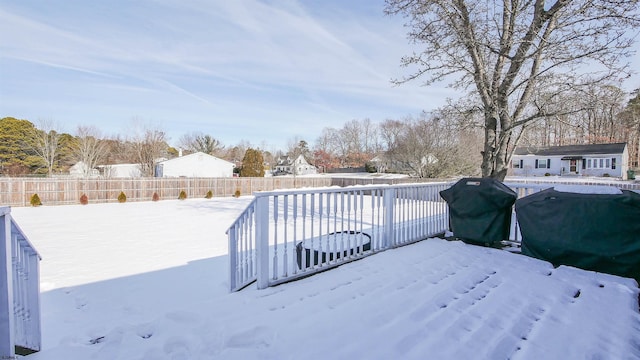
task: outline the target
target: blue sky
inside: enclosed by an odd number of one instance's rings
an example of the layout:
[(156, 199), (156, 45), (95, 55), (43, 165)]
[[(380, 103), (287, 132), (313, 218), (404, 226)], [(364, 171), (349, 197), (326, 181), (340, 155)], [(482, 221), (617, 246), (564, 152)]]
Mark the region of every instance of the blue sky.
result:
[(389, 80), (402, 76), (400, 57), (410, 51), (401, 19), (383, 15), (383, 0), (333, 1), (238, 1), (174, 0), (102, 1), (68, 0), (63, 1), (1, 0), (0, 8), (0, 117), (10, 116), (29, 120), (37, 124), (41, 120), (54, 121), (65, 132), (74, 133), (78, 125), (96, 126), (106, 135), (127, 135), (134, 126), (150, 125), (165, 130), (174, 146), (185, 133), (197, 131), (212, 135), (228, 146), (245, 139), (256, 146), (282, 148), (291, 140), (297, 138), (313, 143), (324, 127), (340, 128), (347, 120), (368, 118), (376, 122), (389, 118), (400, 118), (442, 105), (451, 92), (446, 89), (420, 87), (418, 83), (394, 87)]
[(212, 135), (226, 145), (234, 145), (243, 140), (267, 150), (284, 149), (292, 139), (303, 139), (312, 144), (325, 127), (341, 128), (349, 120), (370, 118), (375, 123), (391, 117), (398, 119), (443, 105), (447, 97), (458, 97), (451, 89), (436, 86), (420, 87), (419, 81), (394, 87), (389, 80), (403, 76), (399, 58), (413, 50), (406, 38), (402, 18), (384, 16), (384, 0), (326, 0), (320, 1), (270, 0), (135, 0), (88, 1), (84, 0), (0, 0), (0, 117), (10, 116), (35, 122), (46, 120), (59, 124), (62, 131), (74, 133), (78, 125), (97, 126), (105, 136), (130, 134), (135, 127), (147, 125), (164, 130), (175, 147), (183, 134), (197, 131)]

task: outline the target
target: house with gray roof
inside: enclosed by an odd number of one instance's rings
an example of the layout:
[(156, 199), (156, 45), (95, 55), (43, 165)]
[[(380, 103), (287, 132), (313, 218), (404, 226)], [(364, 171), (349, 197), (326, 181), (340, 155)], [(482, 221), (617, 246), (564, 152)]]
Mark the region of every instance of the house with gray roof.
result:
[(573, 175), (620, 178), (626, 180), (628, 167), (628, 149), (626, 143), (610, 143), (608, 144), (590, 144), (544, 147), (519, 147), (515, 149), (511, 162), (511, 175), (518, 176), (538, 176), (553, 175), (558, 176)]
[(304, 175), (317, 174), (317, 168), (309, 163), (303, 155), (299, 155), (297, 158), (293, 159), (288, 156), (284, 156), (279, 158), (275, 167), (274, 175), (286, 175), (290, 174), (297, 175)]

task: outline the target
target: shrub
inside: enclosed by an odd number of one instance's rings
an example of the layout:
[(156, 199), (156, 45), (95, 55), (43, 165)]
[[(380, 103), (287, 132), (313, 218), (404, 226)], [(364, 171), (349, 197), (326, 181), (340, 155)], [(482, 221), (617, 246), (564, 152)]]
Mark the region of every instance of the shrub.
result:
[(125, 203), (127, 199), (127, 198), (124, 192), (120, 191), (122, 192), (118, 195), (118, 202), (123, 203)]
[(551, 174), (547, 172), (547, 173), (544, 174), (544, 176), (548, 176), (546, 177), (551, 176)]
[(83, 205), (87, 205), (88, 203), (88, 198), (86, 194), (82, 194), (82, 196), (80, 198), (80, 203)]
[(238, 198), (239, 196), (240, 198), (241, 193), (239, 189), (237, 189), (234, 194), (234, 197)]
[(185, 200), (187, 197), (187, 195), (185, 191), (183, 190), (181, 191), (180, 192), (178, 198), (180, 200)]
[(610, 177), (610, 174), (606, 173), (605, 173), (601, 176), (606, 177)]
[(35, 207), (36, 206), (41, 206), (42, 204), (42, 203), (37, 193), (36, 193), (32, 195), (30, 200), (30, 204)]
[(154, 192), (152, 197), (152, 201), (159, 201), (159, 199), (160, 199), (158, 194), (156, 193), (158, 192)]
[(213, 196), (213, 194), (211, 190), (210, 190), (206, 193), (205, 198), (207, 199), (211, 199)]

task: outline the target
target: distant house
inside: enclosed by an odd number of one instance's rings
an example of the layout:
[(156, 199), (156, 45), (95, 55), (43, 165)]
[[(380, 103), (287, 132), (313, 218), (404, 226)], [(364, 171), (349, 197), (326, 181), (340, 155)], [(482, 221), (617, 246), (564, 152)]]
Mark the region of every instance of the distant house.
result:
[(573, 175), (594, 176), (598, 177), (607, 176), (627, 179), (628, 161), (628, 151), (626, 143), (573, 145), (550, 147), (516, 147), (511, 163), (511, 174), (517, 176)]
[(156, 164), (155, 173), (155, 177), (233, 177), (234, 164), (228, 161), (200, 152), (195, 153), (163, 161)]
[(278, 158), (273, 175), (284, 175), (289, 174), (302, 175), (317, 174), (317, 169), (307, 161), (303, 155), (299, 155), (298, 157), (293, 160), (288, 156)]
[(77, 178), (88, 177), (92, 178), (101, 176), (97, 169), (89, 169), (85, 162), (80, 161), (73, 165), (69, 169), (69, 175), (73, 177), (79, 177)]
[(106, 178), (137, 178), (143, 176), (139, 164), (114, 164), (110, 165), (99, 165), (98, 169), (101, 175)]

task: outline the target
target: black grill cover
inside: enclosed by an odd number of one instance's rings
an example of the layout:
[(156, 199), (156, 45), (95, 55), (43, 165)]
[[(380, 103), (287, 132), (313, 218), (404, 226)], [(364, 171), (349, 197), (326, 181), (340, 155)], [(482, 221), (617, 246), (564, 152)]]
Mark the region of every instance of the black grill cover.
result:
[(508, 239), (513, 205), (517, 197), (515, 192), (498, 180), (490, 178), (465, 178), (460, 180), (450, 188), (440, 192), (440, 196), (448, 203), (450, 215), (450, 227), (455, 237), (469, 243), (486, 244)]
[(624, 190), (619, 194), (587, 194), (556, 191), (551, 188), (519, 199), (515, 204), (516, 212), (522, 235), (522, 254), (548, 261), (555, 265), (568, 265), (589, 270), (634, 278), (640, 282), (640, 194)]

